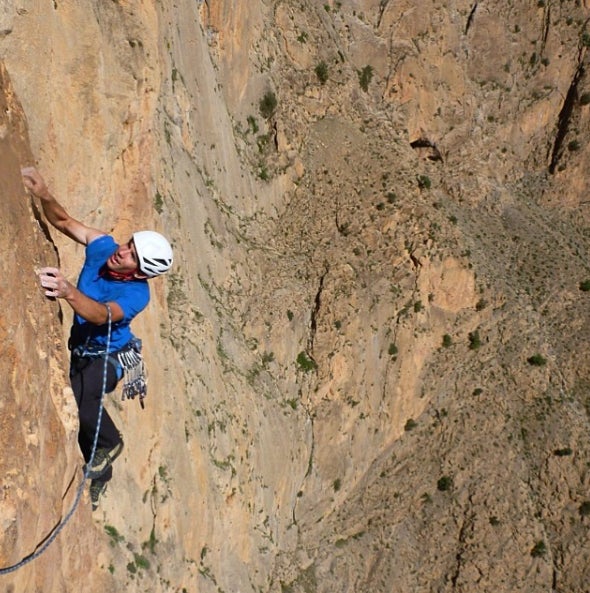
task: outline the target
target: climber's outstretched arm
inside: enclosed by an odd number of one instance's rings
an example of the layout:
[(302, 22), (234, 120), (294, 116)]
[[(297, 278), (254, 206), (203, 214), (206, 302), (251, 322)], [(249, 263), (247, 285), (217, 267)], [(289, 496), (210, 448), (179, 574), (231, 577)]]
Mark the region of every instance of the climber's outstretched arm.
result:
[[(38, 272), (41, 285), (45, 290), (46, 296), (64, 299), (72, 308), (76, 313), (91, 323), (97, 325), (102, 325), (108, 321), (108, 316), (107, 309), (104, 304), (93, 299), (85, 295), (67, 280), (58, 268), (48, 267), (39, 270)], [(124, 316), (123, 309), (115, 302), (109, 302), (113, 322), (121, 320)]]
[(103, 231), (89, 227), (77, 220), (71, 217), (50, 192), (43, 178), (35, 167), (26, 167), (21, 170), (25, 187), (36, 197), (40, 200), (42, 207), (45, 216), (52, 226), (69, 237), (82, 244), (86, 245), (96, 238), (105, 234)]

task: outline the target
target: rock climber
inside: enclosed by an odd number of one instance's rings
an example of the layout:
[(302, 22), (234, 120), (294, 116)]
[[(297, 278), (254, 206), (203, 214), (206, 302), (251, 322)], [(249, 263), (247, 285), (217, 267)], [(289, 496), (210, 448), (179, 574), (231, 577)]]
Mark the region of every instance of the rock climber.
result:
[[(167, 239), (157, 232), (146, 230), (137, 232), (126, 242), (118, 245), (108, 233), (87, 226), (71, 217), (50, 192), (43, 178), (35, 167), (25, 167), (22, 171), (24, 185), (40, 202), (44, 215), (51, 225), (70, 238), (85, 246), (85, 260), (76, 286), (70, 283), (58, 268), (45, 267), (38, 271), (39, 279), (46, 296), (65, 300), (74, 313), (68, 346), (71, 352), (70, 367), (70, 380), (79, 411), (79, 444), (86, 462), (85, 475), (91, 480), (90, 495), (93, 511), (98, 508), (100, 499), (112, 477), (112, 463), (123, 451), (123, 439), (108, 412), (103, 408), (95, 455), (89, 467), (103, 390), (103, 379), (106, 355), (108, 359), (105, 394), (113, 391), (124, 374), (134, 370), (124, 363), (131, 361), (131, 365), (141, 362), (139, 342), (130, 330), (130, 322), (148, 305), (150, 294), (147, 280), (168, 271), (173, 261), (172, 249)], [(105, 352), (108, 338), (109, 315), (111, 323), (109, 352)]]

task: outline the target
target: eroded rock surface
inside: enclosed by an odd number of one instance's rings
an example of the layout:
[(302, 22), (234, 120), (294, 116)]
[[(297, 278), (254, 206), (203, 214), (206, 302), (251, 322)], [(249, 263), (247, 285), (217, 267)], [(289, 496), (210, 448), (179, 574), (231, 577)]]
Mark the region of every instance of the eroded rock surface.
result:
[[(34, 266), (53, 257), (74, 278), (83, 253), (41, 227), (18, 182), (18, 166), (34, 157), (70, 213), (123, 239), (137, 227), (153, 227), (171, 236), (178, 257), (171, 275), (153, 281), (153, 302), (134, 328), (144, 341), (151, 380), (147, 410), (111, 399), (127, 444), (102, 509), (91, 518), (85, 498), (74, 528), (54, 544), (50, 557), (22, 570), (8, 586), (33, 582), (49, 593), (68, 591), (111, 591), (190, 592), (549, 591), (587, 593), (590, 518), (588, 357), (589, 219), (587, 182), (590, 93), (587, 77), (590, 8), (583, 2), (399, 2), (374, 0), (225, 2), (55, 2), (33, 7), (9, 2), (0, 12), (0, 54), (15, 88), (3, 82), (1, 179), (10, 205), (3, 227), (4, 273), (23, 282), (0, 285), (4, 394), (2, 407), (4, 561), (12, 562), (16, 547), (29, 550), (67, 505), (67, 485), (79, 467), (72, 402), (67, 389), (65, 340), (71, 312), (43, 299), (34, 284)], [(50, 386), (51, 398), (30, 398), (29, 381)], [(37, 514), (43, 517), (33, 532), (19, 528)], [(49, 478), (55, 489), (42, 495)]]

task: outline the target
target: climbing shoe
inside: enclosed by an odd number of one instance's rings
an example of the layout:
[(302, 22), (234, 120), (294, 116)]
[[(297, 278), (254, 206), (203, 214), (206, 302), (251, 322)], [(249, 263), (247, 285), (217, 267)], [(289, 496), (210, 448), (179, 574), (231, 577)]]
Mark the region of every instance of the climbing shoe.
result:
[(98, 509), (100, 498), (104, 493), (106, 491), (108, 482), (104, 482), (96, 479), (92, 479), (89, 490), (91, 499), (92, 509), (94, 511)]
[(85, 466), (85, 471), (87, 472), (86, 477), (94, 480), (102, 476), (120, 454), (123, 449), (123, 441), (121, 441), (111, 449), (105, 448), (98, 448), (95, 453), (91, 467)]

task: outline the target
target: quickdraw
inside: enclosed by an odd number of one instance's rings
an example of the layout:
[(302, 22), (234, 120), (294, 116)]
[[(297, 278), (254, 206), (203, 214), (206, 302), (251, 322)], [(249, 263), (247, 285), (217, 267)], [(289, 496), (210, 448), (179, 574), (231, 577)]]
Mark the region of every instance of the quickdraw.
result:
[(133, 399), (138, 395), (142, 410), (144, 407), (144, 399), (147, 394), (147, 375), (142, 353), (142, 343), (140, 339), (134, 337), (125, 349), (115, 353), (116, 359), (123, 372), (123, 376), (124, 380), (122, 390), (122, 399)]

